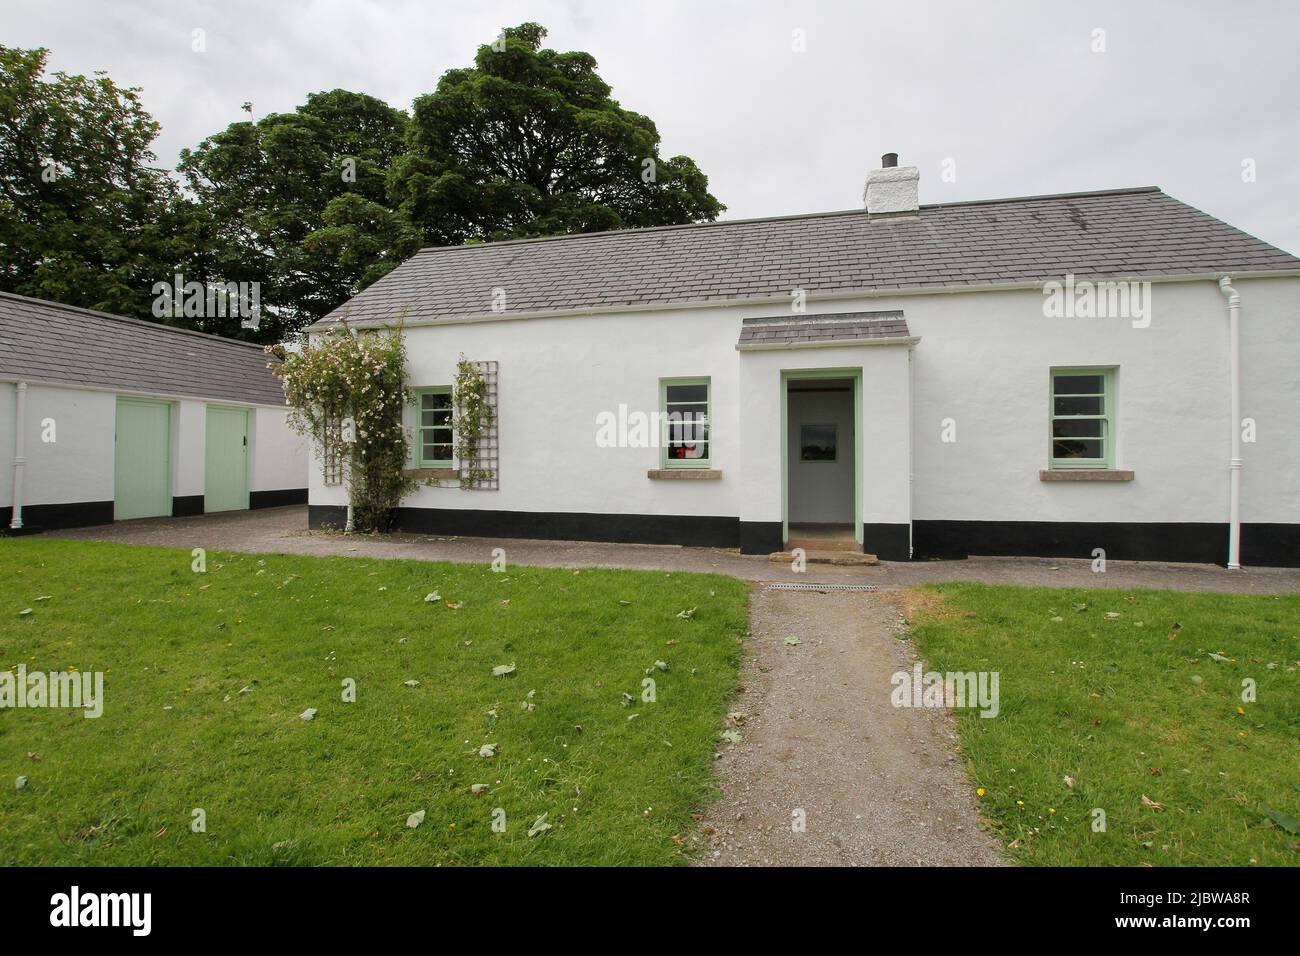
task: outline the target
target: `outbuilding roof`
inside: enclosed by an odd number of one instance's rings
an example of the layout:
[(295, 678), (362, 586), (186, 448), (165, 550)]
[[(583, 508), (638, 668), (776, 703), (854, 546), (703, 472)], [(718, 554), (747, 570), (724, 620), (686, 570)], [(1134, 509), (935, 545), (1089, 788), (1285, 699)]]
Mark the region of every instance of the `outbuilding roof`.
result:
[(286, 403), (280, 382), (268, 368), (269, 356), (257, 345), (164, 325), (0, 292), (0, 380), (88, 386), (134, 393), (279, 405)]
[(1073, 274), (1082, 279), (1158, 277), (1229, 272), (1300, 270), (1300, 259), (1169, 196), (1154, 186), (1143, 188), (922, 206), (915, 215), (871, 219), (862, 209), (822, 214), (650, 228), (424, 249), (311, 327), (326, 328), (342, 318), (359, 323), (472, 318), (494, 315), (702, 304), (790, 295), (795, 288), (811, 294), (872, 293), (1040, 282)]

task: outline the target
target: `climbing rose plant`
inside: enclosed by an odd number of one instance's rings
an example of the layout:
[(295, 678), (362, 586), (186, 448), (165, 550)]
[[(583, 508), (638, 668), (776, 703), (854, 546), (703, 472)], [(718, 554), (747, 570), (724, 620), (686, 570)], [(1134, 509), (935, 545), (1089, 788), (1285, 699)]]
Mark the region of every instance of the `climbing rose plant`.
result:
[(283, 385), (291, 412), (290, 425), (314, 441), (325, 462), (335, 457), (347, 465), (343, 472), (353, 511), (354, 530), (368, 532), (389, 530), (401, 499), (417, 485), (402, 474), (408, 457), (408, 438), (402, 423), (403, 408), (412, 399), (405, 383), (406, 354), (401, 329), (353, 332), (344, 324), (341, 329), (326, 331), (292, 352), (276, 345), (266, 350), (282, 361), (273, 367)]

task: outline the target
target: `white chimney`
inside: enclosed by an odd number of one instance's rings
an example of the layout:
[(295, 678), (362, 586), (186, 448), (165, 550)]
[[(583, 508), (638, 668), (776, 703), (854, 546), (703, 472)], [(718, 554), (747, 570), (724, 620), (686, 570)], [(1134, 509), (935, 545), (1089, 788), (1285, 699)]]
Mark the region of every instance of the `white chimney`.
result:
[(897, 153), (887, 153), (882, 158), (882, 168), (872, 170), (868, 175), (864, 192), (864, 205), (869, 216), (882, 216), (915, 214), (919, 209), (919, 171), (917, 167), (897, 167)]

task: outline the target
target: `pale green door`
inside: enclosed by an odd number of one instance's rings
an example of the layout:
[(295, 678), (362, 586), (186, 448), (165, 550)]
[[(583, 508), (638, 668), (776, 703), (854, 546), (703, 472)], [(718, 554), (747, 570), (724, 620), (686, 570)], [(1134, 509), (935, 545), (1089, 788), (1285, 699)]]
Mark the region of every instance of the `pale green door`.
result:
[(249, 509), (247, 428), (249, 415), (246, 410), (213, 406), (207, 406), (206, 418), (204, 510), (208, 513)]
[(170, 484), (170, 404), (163, 402), (118, 398), (116, 406), (114, 516), (116, 520), (170, 515), (172, 511)]

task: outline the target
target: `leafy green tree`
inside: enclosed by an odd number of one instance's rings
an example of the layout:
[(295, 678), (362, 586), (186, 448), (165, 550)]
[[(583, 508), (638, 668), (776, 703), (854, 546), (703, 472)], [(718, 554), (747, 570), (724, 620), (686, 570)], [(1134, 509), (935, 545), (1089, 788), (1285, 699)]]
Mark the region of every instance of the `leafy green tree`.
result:
[(90, 78), (58, 72), (46, 78), (47, 49), (25, 50), (0, 46), (0, 290), (150, 319), (151, 284), (168, 276), (185, 252), (179, 230), (185, 211), (174, 183), (166, 172), (149, 165), (157, 158), (149, 149), (160, 127), (139, 102), (138, 90), (118, 87), (102, 72)]
[(596, 74), (597, 62), (590, 54), (540, 48), (547, 31), (537, 23), (527, 23), (504, 30), (495, 43), (479, 47), (473, 67), (446, 71), (433, 93), (416, 98), (406, 151), (394, 167), (389, 197), (430, 243), (445, 244), (713, 220), (726, 208), (707, 191), (707, 178), (688, 156), (661, 158), (659, 133), (650, 118), (624, 109), (610, 96), (611, 88)]
[(341, 90), (312, 94), (294, 113), (273, 114), (256, 121), (237, 122), (207, 139), (194, 150), (182, 150), (179, 168), (207, 221), (213, 226), (187, 279), (260, 283), (262, 319), (256, 338), (272, 341), (321, 317), (418, 249), (418, 235), (394, 216), (384, 203), (388, 170), (403, 148), (407, 115), (373, 97)]

